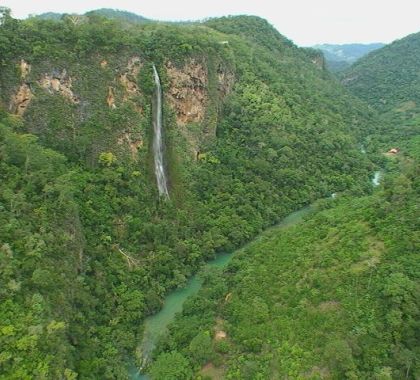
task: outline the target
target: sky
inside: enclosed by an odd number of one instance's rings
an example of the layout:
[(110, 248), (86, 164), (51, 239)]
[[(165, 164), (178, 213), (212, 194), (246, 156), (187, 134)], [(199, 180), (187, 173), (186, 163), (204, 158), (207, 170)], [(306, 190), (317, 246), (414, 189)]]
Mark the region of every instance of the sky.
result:
[(112, 8), (130, 11), (151, 19), (164, 20), (195, 20), (226, 15), (248, 14), (263, 17), (276, 27), (278, 31), (301, 46), (309, 46), (321, 43), (362, 43), (381, 42), (388, 43), (412, 33), (420, 31), (420, 0), (276, 0), (142, 0), (0, 0), (0, 6), (10, 7), (14, 18), (24, 18), (31, 14), (37, 14), (47, 12), (72, 13), (83, 13), (90, 10), (101, 8)]

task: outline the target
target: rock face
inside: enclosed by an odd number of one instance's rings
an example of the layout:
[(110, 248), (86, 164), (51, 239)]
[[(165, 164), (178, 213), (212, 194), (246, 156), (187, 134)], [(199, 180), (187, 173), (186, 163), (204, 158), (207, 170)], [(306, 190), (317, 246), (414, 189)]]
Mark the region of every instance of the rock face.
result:
[[(203, 143), (215, 136), (219, 108), (222, 100), (232, 89), (234, 82), (234, 75), (221, 64), (218, 65), (209, 70), (208, 65), (204, 59), (190, 59), (185, 62), (183, 66), (175, 66), (170, 60), (166, 64), (167, 74), (169, 81), (169, 85), (166, 91), (166, 101), (175, 112), (176, 122), (181, 132), (188, 142), (192, 155), (195, 159), (199, 158)], [(196, 125), (190, 128), (191, 123)]]
[(231, 92), (232, 88), (234, 84), (234, 74), (231, 72), (227, 70), (220, 65), (219, 65), (217, 69), (218, 89), (219, 92), (222, 98), (224, 97)]
[(313, 57), (311, 60), (312, 62), (318, 69), (323, 70), (325, 69), (325, 60), (323, 56), (321, 55), (320, 55)]
[(137, 77), (139, 74), (142, 64), (140, 57), (135, 56), (129, 59), (125, 72), (119, 75), (118, 79), (120, 83), (123, 87), (125, 91), (124, 92), (124, 96), (123, 100), (125, 101), (132, 97), (140, 94), (140, 92), (137, 83)]
[(30, 103), (33, 96), (33, 94), (28, 84), (24, 83), (19, 87), (19, 88), (17, 92), (12, 98), (12, 100), (9, 108), (11, 112), (20, 116), (22, 116), (26, 110)]
[(169, 61), (166, 66), (170, 84), (167, 96), (170, 105), (175, 111), (177, 120), (177, 124), (182, 125), (189, 123), (203, 122), (208, 99), (207, 92), (208, 76), (207, 69), (203, 64), (192, 59), (181, 68), (176, 67)]
[(143, 145), (143, 141), (140, 134), (136, 133), (124, 132), (122, 136), (117, 140), (118, 145), (123, 145), (127, 144), (130, 150), (132, 159), (137, 161), (137, 155), (138, 151)]
[(41, 78), (39, 82), (40, 86), (46, 90), (51, 93), (58, 93), (67, 99), (71, 102), (75, 104), (79, 103), (79, 98), (73, 93), (72, 89), (72, 78), (68, 76), (65, 69), (60, 73), (56, 74), (56, 73), (52, 75), (46, 74)]
[(114, 91), (112, 87), (110, 85), (108, 88), (108, 93), (106, 101), (108, 105), (108, 107), (114, 109), (116, 108), (115, 101)]
[[(215, 136), (216, 127), (220, 108), (224, 97), (231, 91), (234, 83), (234, 74), (220, 62), (207, 61), (205, 57), (187, 58), (183, 64), (176, 64), (170, 61), (166, 62), (165, 95), (166, 104), (174, 111), (179, 131), (188, 144), (188, 149), (194, 159), (198, 159), (208, 141)], [(16, 63), (20, 73), (20, 83), (10, 99), (10, 111), (18, 115), (24, 115), (27, 108), (37, 93), (44, 91), (49, 94), (63, 97), (71, 104), (79, 105), (73, 110), (77, 118), (83, 119), (91, 102), (89, 99), (85, 99), (84, 86), (80, 88), (80, 93), (75, 93), (74, 86), (76, 81), (86, 81), (90, 78), (72, 76), (66, 69), (58, 69), (44, 68), (41, 75), (34, 78), (30, 63), (22, 59)], [(96, 64), (99, 71), (107, 71), (108, 76), (114, 70), (113, 77), (103, 81), (103, 98), (96, 100), (111, 109), (115, 109), (126, 102), (139, 116), (144, 117), (143, 105), (147, 100), (139, 84), (139, 75), (145, 63), (143, 59), (137, 55), (126, 57), (125, 63), (117, 60), (118, 68), (104, 57), (97, 58)], [(127, 125), (118, 134), (113, 144), (115, 148), (124, 149), (134, 159), (138, 159), (138, 151), (144, 144), (144, 133), (140, 132), (141, 127), (134, 127)], [(40, 120), (42, 117), (38, 111), (34, 110)]]
[(25, 60), (21, 59), (20, 65), (21, 79), (23, 80), (27, 77), (31, 70), (31, 65), (27, 62)]

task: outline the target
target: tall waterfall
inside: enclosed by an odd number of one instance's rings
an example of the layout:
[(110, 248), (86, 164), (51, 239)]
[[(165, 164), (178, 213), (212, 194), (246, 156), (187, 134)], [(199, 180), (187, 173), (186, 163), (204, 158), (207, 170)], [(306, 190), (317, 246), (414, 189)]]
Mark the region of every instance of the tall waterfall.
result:
[(157, 71), (155, 65), (153, 65), (153, 69), (155, 86), (155, 96), (153, 104), (153, 127), (154, 131), (153, 142), (153, 148), (155, 168), (155, 172), (159, 193), (162, 196), (169, 198), (169, 194), (168, 189), (164, 163), (164, 153), (162, 135), (162, 92), (161, 88), (160, 79)]

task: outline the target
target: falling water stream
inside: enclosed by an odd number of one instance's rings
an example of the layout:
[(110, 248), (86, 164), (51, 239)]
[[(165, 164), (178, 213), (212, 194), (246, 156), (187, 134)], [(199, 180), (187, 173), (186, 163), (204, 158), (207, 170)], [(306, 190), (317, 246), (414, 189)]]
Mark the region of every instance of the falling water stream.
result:
[(380, 185), (380, 183), (382, 176), (382, 172), (380, 171), (376, 171), (375, 170), (374, 175), (372, 179), (372, 185), (375, 186), (375, 187)]
[(166, 172), (165, 174), (164, 155), (163, 137), (162, 126), (162, 93), (159, 75), (156, 69), (155, 65), (153, 65), (153, 71), (155, 86), (155, 94), (153, 104), (153, 128), (154, 132), (153, 139), (153, 152), (154, 156), (155, 172), (159, 194), (159, 195), (169, 199)]

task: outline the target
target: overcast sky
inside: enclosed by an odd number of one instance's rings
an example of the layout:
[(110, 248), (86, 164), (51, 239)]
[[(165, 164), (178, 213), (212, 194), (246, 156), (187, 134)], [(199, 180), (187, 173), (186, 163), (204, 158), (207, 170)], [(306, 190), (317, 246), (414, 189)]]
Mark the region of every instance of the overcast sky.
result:
[(253, 0), (171, 0), (26, 0), (0, 0), (0, 5), (10, 7), (15, 18), (24, 18), (31, 14), (37, 14), (46, 12), (83, 13), (89, 10), (101, 8), (110, 8), (127, 10), (149, 18), (163, 20), (194, 20), (210, 17), (234, 14), (248, 14), (257, 15), (267, 19), (271, 23), (284, 35), (292, 40), (298, 45), (307, 46), (319, 43), (383, 42), (387, 43), (411, 33), (420, 31), (420, 0)]

